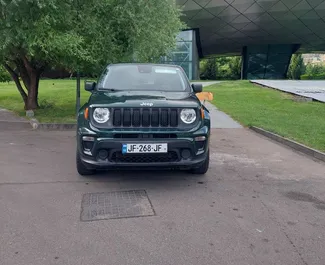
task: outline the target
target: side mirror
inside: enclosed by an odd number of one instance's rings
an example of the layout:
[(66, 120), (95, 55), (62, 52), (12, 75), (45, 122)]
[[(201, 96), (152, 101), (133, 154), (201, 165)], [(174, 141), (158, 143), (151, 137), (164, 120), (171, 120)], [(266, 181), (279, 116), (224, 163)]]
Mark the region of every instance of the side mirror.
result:
[(85, 84), (85, 90), (91, 92), (95, 89), (96, 85), (96, 82), (92, 82), (86, 81)]
[(193, 84), (191, 85), (195, 93), (199, 93), (203, 91), (203, 87), (202, 84)]

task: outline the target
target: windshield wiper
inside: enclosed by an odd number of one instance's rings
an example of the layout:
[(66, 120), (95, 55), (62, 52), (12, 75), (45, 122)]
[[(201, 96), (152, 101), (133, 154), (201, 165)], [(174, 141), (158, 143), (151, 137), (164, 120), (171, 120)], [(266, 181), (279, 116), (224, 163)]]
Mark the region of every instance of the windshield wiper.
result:
[(121, 90), (113, 88), (99, 88), (99, 90), (109, 91), (112, 92), (121, 91)]

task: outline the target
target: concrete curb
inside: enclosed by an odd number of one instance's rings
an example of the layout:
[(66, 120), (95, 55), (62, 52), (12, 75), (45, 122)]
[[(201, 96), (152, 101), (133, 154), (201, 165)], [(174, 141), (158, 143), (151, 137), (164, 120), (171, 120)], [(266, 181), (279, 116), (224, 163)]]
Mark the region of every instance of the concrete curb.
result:
[(269, 86), (262, 84), (259, 83), (254, 81), (249, 80), (249, 82), (257, 86), (264, 88), (271, 89), (284, 93), (288, 94), (292, 96), (294, 101), (303, 102), (308, 102), (317, 101), (323, 103), (322, 101), (318, 101), (318, 100), (311, 97), (297, 94), (289, 91), (285, 91), (275, 87)]
[(6, 121), (0, 120), (0, 130), (4, 131), (9, 130), (26, 130), (24, 129), (30, 130), (30, 124), (27, 120), (26, 122), (22, 121)]
[(30, 120), (30, 124), (34, 130), (56, 130), (60, 131), (65, 130), (76, 130), (77, 128), (77, 124), (75, 123), (39, 123), (39, 121), (35, 118), (34, 118)]
[(260, 134), (278, 142), (298, 151), (317, 159), (321, 160), (321, 161), (325, 162), (325, 153), (320, 152), (320, 151), (313, 149), (304, 145), (288, 139), (278, 135), (265, 130), (251, 125), (250, 129)]
[(72, 124), (67, 124), (49, 123), (39, 123), (36, 129), (39, 130), (60, 130), (58, 131), (67, 130), (76, 130), (77, 128), (77, 124), (71, 123)]
[(33, 129), (36, 130), (38, 128), (39, 124), (38, 120), (34, 118), (32, 118), (31, 120), (30, 118), (30, 123)]

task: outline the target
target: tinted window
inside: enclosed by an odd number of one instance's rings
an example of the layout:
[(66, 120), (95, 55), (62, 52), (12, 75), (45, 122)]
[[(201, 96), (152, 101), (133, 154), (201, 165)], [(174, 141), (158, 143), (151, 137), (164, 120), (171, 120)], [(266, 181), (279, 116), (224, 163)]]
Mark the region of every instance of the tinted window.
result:
[(176, 67), (165, 66), (157, 65), (112, 65), (107, 68), (102, 75), (99, 81), (98, 86), (99, 89), (133, 90), (146, 90), (169, 91), (185, 91), (190, 89), (187, 84), (187, 79), (186, 79), (182, 70)]

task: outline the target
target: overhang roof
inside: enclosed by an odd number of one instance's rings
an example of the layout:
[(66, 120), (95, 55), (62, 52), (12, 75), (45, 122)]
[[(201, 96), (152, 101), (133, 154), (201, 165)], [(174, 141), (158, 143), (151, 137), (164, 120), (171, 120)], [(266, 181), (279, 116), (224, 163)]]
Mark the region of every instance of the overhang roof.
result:
[(325, 0), (176, 0), (177, 4), (182, 8), (184, 16), (182, 18), (189, 28), (195, 29), (199, 30), (201, 46), (203, 56), (207, 56), (217, 54), (240, 54), (243, 46), (262, 44), (301, 44), (300, 48), (297, 52), (325, 52)]

